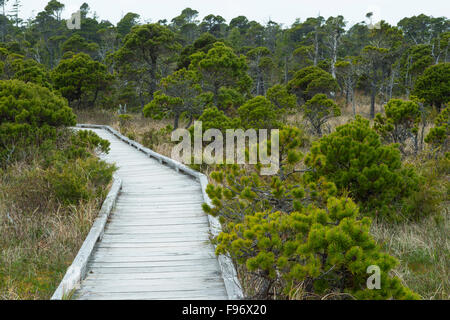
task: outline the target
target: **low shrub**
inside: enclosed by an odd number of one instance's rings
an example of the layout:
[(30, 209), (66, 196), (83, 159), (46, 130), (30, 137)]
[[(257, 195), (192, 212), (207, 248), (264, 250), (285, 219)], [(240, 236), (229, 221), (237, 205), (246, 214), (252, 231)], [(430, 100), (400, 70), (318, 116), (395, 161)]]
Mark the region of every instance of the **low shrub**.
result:
[(142, 142), (144, 146), (149, 148), (151, 149), (155, 149), (157, 145), (158, 146), (164, 143), (170, 142), (171, 132), (173, 131), (173, 127), (171, 125), (167, 125), (166, 127), (159, 130), (152, 128), (144, 133), (142, 137)]
[(276, 110), (274, 105), (268, 100), (262, 96), (258, 96), (254, 98), (249, 100), (238, 109), (238, 113), (241, 123), (242, 127), (246, 129), (272, 129), (280, 127), (279, 121), (281, 116), (280, 110)]
[[(390, 270), (397, 265), (396, 259), (382, 252), (369, 233), (371, 222), (367, 217), (358, 221), (358, 207), (350, 199), (329, 197), (327, 206), (323, 209), (311, 206), (289, 214), (281, 212), (260, 212), (245, 216), (241, 222), (228, 224), (228, 230), (217, 237), (217, 254), (228, 253), (239, 263), (245, 265), (245, 269), (264, 280), (262, 285), (253, 292), (254, 298), (267, 299), (274, 291), (274, 284), (280, 284), (282, 289), (280, 296), (312, 299), (418, 299), (417, 295), (402, 285), (400, 280), (389, 276)], [(381, 290), (370, 290), (367, 286), (368, 275), (367, 270), (369, 266), (379, 266), (381, 271)]]
[[(211, 173), (216, 185), (209, 184), (206, 191), (212, 201), (213, 207), (203, 204), (204, 211), (219, 218), (223, 225), (223, 232), (214, 240), (217, 245), (216, 254), (229, 254), (250, 281), (246, 288), (247, 298), (264, 299), (285, 298), (308, 299), (418, 299), (417, 295), (402, 285), (400, 279), (390, 276), (390, 271), (398, 264), (394, 258), (382, 252), (369, 233), (371, 222), (370, 218), (362, 218), (357, 205), (349, 198), (337, 196), (338, 190), (335, 185), (321, 177), (315, 180), (304, 178), (304, 172), (310, 169), (300, 170), (302, 155), (300, 150), (305, 141), (301, 131), (294, 128), (284, 128), (280, 133), (280, 143), (283, 147), (280, 155), (281, 163), (280, 170), (276, 176), (268, 177), (258, 175), (259, 165), (254, 168), (242, 168), (236, 165), (222, 166), (222, 170)], [(369, 266), (378, 266), (380, 270), (381, 290), (369, 290), (367, 284)]]
[(88, 201), (95, 198), (104, 196), (102, 186), (108, 185), (116, 168), (96, 158), (91, 157), (87, 159), (79, 159), (65, 163), (58, 163), (52, 168), (47, 171), (44, 180), (48, 183), (51, 193), (56, 197), (57, 201), (65, 205), (76, 205), (81, 201)]
[(407, 140), (412, 141), (416, 154), (418, 150), (418, 140), (419, 124), (421, 120), (421, 112), (418, 103), (411, 101), (406, 101), (399, 99), (392, 99), (385, 105), (385, 115), (377, 114), (375, 120), (374, 128), (387, 143), (398, 143), (400, 151), (404, 154), (406, 154)]
[(342, 115), (339, 106), (332, 100), (327, 98), (326, 94), (316, 94), (312, 99), (307, 101), (301, 108), (304, 113), (304, 117), (311, 125), (314, 131), (317, 135), (321, 136), (323, 131), (323, 127), (330, 118), (335, 117)]
[(435, 152), (442, 154), (449, 151), (450, 141), (450, 107), (446, 107), (438, 116), (435, 122), (435, 127), (432, 128), (429, 133), (425, 139), (425, 142), (429, 143), (433, 148)]
[(66, 126), (75, 125), (75, 116), (72, 111), (68, 106), (66, 100), (57, 94), (46, 88), (33, 83), (27, 83), (17, 80), (0, 80), (0, 166), (13, 162), (20, 152), (22, 148), (32, 145), (38, 145), (47, 139), (51, 139), (56, 137), (57, 132), (56, 128)]
[(331, 134), (323, 137), (315, 143), (305, 159), (305, 164), (313, 170), (307, 173), (307, 178), (314, 180), (323, 177), (336, 184), (340, 194), (349, 194), (361, 207), (362, 214), (395, 220), (403, 220), (408, 217), (402, 215), (403, 200), (417, 190), (419, 185), (419, 176), (412, 168), (402, 164), (400, 151), (396, 145), (383, 146), (379, 136), (371, 127), (368, 121), (358, 116), (357, 120), (339, 127)]

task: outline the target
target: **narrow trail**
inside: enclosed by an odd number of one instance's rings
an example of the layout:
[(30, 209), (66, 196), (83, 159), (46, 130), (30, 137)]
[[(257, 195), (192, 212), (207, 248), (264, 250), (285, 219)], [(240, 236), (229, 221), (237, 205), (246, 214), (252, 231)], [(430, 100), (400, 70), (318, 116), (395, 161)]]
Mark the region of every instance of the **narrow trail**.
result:
[(125, 299), (211, 299), (224, 300), (229, 298), (214, 247), (209, 243), (210, 229), (207, 215), (202, 210), (203, 197), (201, 186), (198, 180), (192, 177), (178, 172), (141, 152), (119, 139), (111, 133), (102, 129), (90, 129), (111, 143), (109, 154), (101, 156), (103, 160), (118, 165), (117, 175), (122, 179), (122, 188), (105, 228), (104, 235), (101, 240), (97, 242), (88, 262), (86, 275), (74, 295), (74, 299), (106, 299), (110, 300)]

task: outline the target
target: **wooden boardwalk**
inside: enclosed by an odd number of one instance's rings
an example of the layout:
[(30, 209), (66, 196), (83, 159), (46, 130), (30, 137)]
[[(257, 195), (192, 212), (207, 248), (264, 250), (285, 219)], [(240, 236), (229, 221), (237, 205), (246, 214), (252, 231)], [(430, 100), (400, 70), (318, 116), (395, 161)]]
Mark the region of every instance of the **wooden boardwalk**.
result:
[(191, 176), (179, 173), (127, 144), (108, 131), (100, 129), (88, 129), (95, 132), (101, 137), (110, 141), (111, 147), (109, 154), (101, 156), (105, 161), (116, 164), (119, 168), (117, 174), (122, 180), (122, 190), (118, 197), (105, 229), (103, 237), (96, 245), (89, 259), (86, 276), (74, 295), (74, 299), (106, 299), (110, 300), (125, 299), (212, 299), (223, 300), (229, 298), (213, 246), (209, 243), (210, 229), (207, 215), (202, 211), (201, 205), (204, 201), (199, 181)]

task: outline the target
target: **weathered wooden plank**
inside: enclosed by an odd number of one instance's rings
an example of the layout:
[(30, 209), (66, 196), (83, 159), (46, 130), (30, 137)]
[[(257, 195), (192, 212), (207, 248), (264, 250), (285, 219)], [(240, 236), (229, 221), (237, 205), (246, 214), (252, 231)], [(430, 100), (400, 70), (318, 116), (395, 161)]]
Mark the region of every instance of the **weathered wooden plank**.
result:
[(170, 247), (162, 249), (160, 247), (140, 248), (97, 248), (94, 254), (95, 257), (104, 256), (132, 257), (137, 257), (142, 256), (149, 257), (153, 256), (186, 255), (192, 255), (192, 253), (199, 253), (208, 254), (208, 256), (213, 253), (210, 246), (204, 245), (200, 245), (196, 246), (184, 246)]
[(183, 223), (183, 221), (199, 220), (203, 221), (208, 219), (200, 213), (194, 211), (183, 214), (183, 212), (178, 212), (170, 213), (164, 212), (146, 211), (137, 211), (133, 213), (121, 214), (117, 214), (117, 213), (110, 217), (112, 222), (120, 221), (125, 223), (134, 222), (138, 223), (151, 222), (157, 223), (159, 221), (167, 221), (168, 224), (174, 221)]
[(146, 218), (147, 219), (137, 218), (132, 221), (128, 223), (129, 219), (112, 219), (108, 226), (109, 228), (122, 227), (146, 227), (169, 226), (175, 226), (198, 225), (204, 225), (206, 220), (202, 217), (192, 218), (171, 218), (173, 219), (165, 218), (156, 218), (152, 219)]
[(168, 280), (161, 280), (161, 283), (154, 283), (146, 281), (140, 281), (143, 283), (132, 285), (128, 285), (125, 283), (112, 283), (108, 286), (106, 282), (99, 286), (92, 286), (88, 283), (84, 284), (80, 292), (110, 293), (130, 293), (153, 292), (156, 296), (160, 293), (169, 295), (173, 295), (177, 292), (193, 291), (197, 291), (205, 293), (211, 291), (221, 292), (226, 293), (223, 283), (214, 283), (208, 284), (195, 282), (183, 284), (169, 283)]
[(113, 266), (109, 265), (105, 266), (89, 266), (89, 270), (88, 274), (105, 274), (113, 274), (117, 275), (121, 274), (144, 273), (160, 273), (175, 272), (173, 273), (183, 272), (187, 270), (199, 272), (197, 273), (202, 274), (205, 272), (212, 272), (210, 271), (218, 272), (218, 265), (191, 265), (188, 269), (183, 265), (173, 265), (153, 267), (139, 266), (128, 267), (126, 266)]
[(178, 260), (180, 261), (174, 260), (148, 261), (138, 261), (116, 262), (98, 262), (94, 260), (90, 265), (94, 268), (115, 268), (119, 267), (126, 268), (133, 268), (140, 267), (158, 270), (158, 268), (165, 267), (182, 266), (188, 268), (192, 266), (195, 266), (207, 264), (217, 264), (217, 258), (209, 258), (211, 259), (203, 258), (199, 259), (194, 259)]
[(77, 299), (84, 300), (117, 300), (121, 299), (134, 300), (195, 300), (228, 300), (225, 292), (221, 290), (208, 290), (209, 295), (205, 295), (205, 290), (185, 290), (187, 291), (169, 292), (139, 292), (131, 293), (127, 292), (115, 293), (93, 293), (89, 292), (80, 294)]
[(218, 276), (210, 278), (195, 278), (173, 279), (144, 279), (134, 280), (130, 279), (124, 280), (102, 280), (98, 279), (92, 280), (84, 280), (82, 289), (79, 291), (89, 292), (89, 291), (101, 293), (106, 292), (114, 293), (115, 292), (140, 292), (144, 291), (149, 292), (165, 292), (170, 291), (174, 292), (178, 291), (195, 290), (204, 290), (205, 293), (210, 289), (217, 289), (225, 291), (224, 284)]
[(164, 279), (190, 279), (211, 278), (220, 279), (220, 272), (211, 270), (209, 271), (203, 271), (200, 275), (198, 271), (182, 271), (168, 272), (138, 273), (93, 273), (88, 275), (85, 281), (104, 280), (135, 280)]
[(163, 243), (182, 242), (191, 240), (206, 241), (210, 239), (210, 236), (206, 234), (194, 234), (196, 235), (188, 234), (170, 234), (166, 235), (162, 234), (155, 235), (147, 234), (129, 235), (131, 234), (110, 235), (106, 234), (101, 241), (105, 243), (112, 242), (140, 243)]
[(105, 234), (110, 235), (130, 234), (137, 235), (145, 235), (149, 234), (153, 235), (170, 234), (181, 234), (189, 236), (190, 233), (198, 233), (202, 232), (207, 233), (209, 232), (209, 228), (203, 224), (192, 224), (184, 226), (180, 225), (150, 226), (132, 226), (128, 227), (124, 226), (107, 226)]
[(204, 185), (198, 180), (201, 174), (171, 159), (160, 155), (121, 135), (111, 128), (97, 125), (93, 131), (111, 142), (111, 152), (107, 155), (101, 155), (104, 160), (114, 163), (119, 167), (117, 173), (123, 180), (122, 191), (110, 216), (101, 241), (97, 244), (87, 267), (88, 273), (77, 294), (78, 299), (214, 299), (239, 298), (233, 292), (229, 293), (229, 275), (224, 283), (220, 267), (223, 260), (216, 258), (214, 248), (209, 241), (211, 226), (216, 234), (218, 229), (202, 210), (201, 206), (205, 199)]
[(163, 242), (130, 242), (132, 243), (126, 242), (105, 242), (103, 241), (98, 243), (97, 248), (134, 248), (138, 249), (143, 248), (159, 248), (162, 250), (166, 250), (173, 247), (180, 248), (184, 246), (192, 247), (197, 246), (207, 245), (211, 246), (212, 250), (214, 250), (209, 240), (201, 241), (195, 241), (189, 240), (191, 241), (185, 241)]
[(181, 254), (166, 254), (154, 253), (150, 254), (150, 253), (139, 255), (122, 255), (122, 256), (103, 254), (99, 253), (92, 256), (92, 260), (96, 263), (152, 263), (169, 262), (173, 261), (180, 262), (186, 262), (197, 261), (197, 262), (205, 260), (214, 259), (216, 258), (215, 253), (211, 252), (200, 252)]

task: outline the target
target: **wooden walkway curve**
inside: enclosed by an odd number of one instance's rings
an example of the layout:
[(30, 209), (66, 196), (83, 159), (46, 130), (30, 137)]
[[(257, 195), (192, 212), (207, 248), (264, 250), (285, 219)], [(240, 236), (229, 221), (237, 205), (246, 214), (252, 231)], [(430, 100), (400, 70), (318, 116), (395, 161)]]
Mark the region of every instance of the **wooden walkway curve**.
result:
[[(116, 135), (104, 129), (88, 129), (95, 132), (101, 137), (111, 142), (110, 153), (100, 157), (106, 161), (115, 164), (119, 167), (117, 174), (122, 181), (122, 187), (102, 234), (89, 255), (82, 280), (72, 298), (77, 299), (106, 299), (110, 300), (125, 299), (165, 299), (169, 300), (182, 299), (215, 299), (219, 300), (239, 298), (240, 293), (236, 293), (236, 283), (234, 289), (230, 289), (230, 277), (225, 276), (223, 262), (215, 256), (214, 249), (210, 242), (210, 222), (207, 215), (203, 212), (201, 206), (204, 201), (204, 193), (199, 179), (162, 164), (160, 160), (151, 157), (137, 148), (126, 143)], [(236, 282), (236, 278), (233, 274), (232, 279)]]

